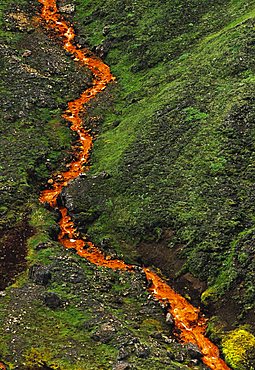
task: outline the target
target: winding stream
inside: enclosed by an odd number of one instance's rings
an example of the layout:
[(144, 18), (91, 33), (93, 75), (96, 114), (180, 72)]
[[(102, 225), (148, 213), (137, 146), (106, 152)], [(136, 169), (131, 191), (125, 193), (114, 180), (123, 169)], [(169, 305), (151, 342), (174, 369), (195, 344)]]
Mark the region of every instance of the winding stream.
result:
[[(55, 176), (51, 182), (51, 189), (43, 190), (40, 196), (41, 203), (47, 203), (53, 208), (57, 208), (61, 214), (59, 240), (64, 247), (76, 249), (77, 253), (95, 265), (107, 267), (113, 269), (128, 270), (135, 273), (135, 266), (129, 265), (122, 260), (114, 259), (104, 255), (91, 241), (85, 239), (81, 239), (66, 208), (58, 206), (57, 199), (61, 192), (63, 187), (67, 186), (68, 182), (78, 176), (88, 168), (88, 160), (93, 143), (93, 138), (89, 131), (84, 128), (80, 113), (85, 111), (84, 105), (105, 89), (108, 84), (114, 80), (109, 67), (96, 57), (88, 50), (79, 48), (74, 42), (75, 32), (73, 28), (63, 17), (58, 11), (56, 0), (37, 0), (42, 4), (41, 15), (41, 22), (48, 29), (53, 30), (57, 38), (61, 40), (63, 48), (73, 56), (74, 60), (87, 67), (93, 73), (93, 78), (92, 87), (90, 87), (81, 94), (79, 98), (68, 103), (68, 107), (63, 116), (66, 120), (71, 123), (71, 130), (75, 131), (78, 135), (80, 144), (79, 151), (76, 150), (76, 159), (68, 165), (68, 170)], [(180, 341), (184, 343), (192, 343), (198, 346), (203, 354), (202, 360), (210, 369), (219, 370), (227, 370), (229, 368), (219, 356), (219, 350), (209, 339), (205, 337), (206, 325), (206, 321), (199, 309), (192, 306), (187, 300), (177, 293), (163, 280), (153, 271), (148, 268), (142, 268), (145, 274), (149, 283), (148, 289), (155, 299), (161, 302), (167, 309), (173, 317)]]

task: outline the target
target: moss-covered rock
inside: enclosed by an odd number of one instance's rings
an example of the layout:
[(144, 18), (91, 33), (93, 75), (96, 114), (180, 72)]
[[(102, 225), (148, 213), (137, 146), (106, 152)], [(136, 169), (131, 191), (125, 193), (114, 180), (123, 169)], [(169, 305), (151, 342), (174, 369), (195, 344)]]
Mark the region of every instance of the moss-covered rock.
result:
[(223, 352), (226, 358), (230, 365), (233, 369), (244, 370), (250, 370), (254, 369), (255, 364), (254, 357), (255, 341), (255, 337), (248, 331), (244, 328), (239, 328), (227, 334), (227, 336), (223, 340)]

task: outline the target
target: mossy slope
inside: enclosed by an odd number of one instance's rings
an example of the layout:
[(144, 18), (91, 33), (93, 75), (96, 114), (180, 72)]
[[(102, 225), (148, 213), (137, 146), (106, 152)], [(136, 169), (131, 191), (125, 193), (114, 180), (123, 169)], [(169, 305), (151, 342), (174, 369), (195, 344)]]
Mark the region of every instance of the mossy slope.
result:
[[(166, 229), (174, 232), (168, 247), (174, 249), (182, 244), (182, 255), (187, 260), (182, 271), (189, 272), (207, 282), (209, 289), (203, 296), (205, 302), (212, 300), (229, 290), (236, 293), (231, 297), (238, 302), (242, 315), (251, 314), (255, 299), (253, 286), (254, 264), (253, 250), (254, 238), (254, 203), (253, 199), (254, 175), (254, 111), (255, 54), (254, 1), (191, 1), (151, 2), (87, 1), (79, 0), (77, 8), (77, 26), (84, 42), (94, 45), (96, 51), (104, 55), (118, 81), (115, 90), (115, 109), (106, 114), (101, 134), (95, 145), (92, 160), (91, 180), (92, 186), (88, 186), (89, 179), (80, 180), (70, 186), (67, 196), (72, 198), (73, 212), (82, 230), (87, 231), (95, 242), (109, 237), (112, 244), (129, 259), (134, 254), (134, 247), (143, 241), (150, 241), (156, 245)], [(95, 181), (94, 175), (106, 171), (110, 176), (102, 181)]]
[[(0, 47), (1, 62), (0, 75), (1, 80), (0, 87), (1, 112), (0, 117), (1, 132), (0, 139), (0, 188), (1, 196), (0, 213), (1, 217), (0, 226), (0, 252), (2, 256), (0, 263), (1, 277), (1, 290), (15, 274), (24, 268), (26, 250), (25, 239), (33, 231), (28, 222), (32, 208), (38, 204), (39, 189), (46, 183), (51, 173), (57, 168), (61, 168), (61, 164), (71, 159), (70, 145), (73, 138), (67, 126), (61, 116), (66, 102), (77, 96), (90, 77), (89, 73), (75, 64), (40, 28), (36, 18), (38, 3), (27, 1), (5, 1), (0, 7), (1, 42)], [(75, 82), (70, 87), (70, 81)]]

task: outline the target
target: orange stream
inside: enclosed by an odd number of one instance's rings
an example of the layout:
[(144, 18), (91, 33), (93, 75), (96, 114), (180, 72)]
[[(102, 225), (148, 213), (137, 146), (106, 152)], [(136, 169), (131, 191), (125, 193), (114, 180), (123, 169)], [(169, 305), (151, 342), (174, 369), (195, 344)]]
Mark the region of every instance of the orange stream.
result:
[[(89, 68), (93, 75), (93, 82), (92, 86), (83, 92), (78, 99), (68, 103), (68, 107), (63, 116), (67, 121), (71, 123), (71, 129), (77, 133), (79, 137), (79, 141), (81, 145), (74, 161), (68, 165), (69, 169), (65, 172), (59, 174), (54, 177), (51, 189), (42, 191), (40, 198), (41, 203), (49, 203), (51, 207), (56, 208), (60, 211), (62, 217), (59, 223), (61, 231), (58, 237), (59, 241), (67, 248), (74, 248), (80, 256), (99, 266), (103, 266), (114, 269), (134, 271), (135, 266), (129, 265), (123, 261), (106, 256), (91, 242), (79, 236), (74, 224), (65, 207), (58, 207), (57, 202), (57, 198), (61, 192), (63, 187), (67, 185), (69, 181), (75, 178), (84, 171), (84, 166), (86, 166), (93, 143), (93, 139), (89, 132), (83, 128), (83, 123), (80, 114), (84, 109), (84, 105), (92, 99), (105, 88), (108, 83), (114, 80), (109, 68), (99, 59), (92, 55), (90, 51), (81, 49), (73, 43), (75, 32), (73, 28), (58, 12), (56, 0), (37, 0), (43, 5), (41, 13), (41, 16), (47, 28), (53, 30), (63, 44), (63, 48), (74, 56), (75, 60), (81, 64)], [(178, 294), (163, 280), (154, 272), (145, 267), (143, 270), (150, 284), (149, 290), (152, 295), (166, 307), (171, 314), (175, 323), (175, 327), (182, 342), (196, 344), (200, 349), (203, 354), (203, 361), (209, 368), (217, 370), (225, 370), (230, 369), (219, 356), (219, 350), (210, 340), (205, 337), (206, 321), (200, 313), (199, 309), (192, 306), (188, 301)]]
[(6, 366), (1, 362), (0, 363), (0, 370), (6, 370)]

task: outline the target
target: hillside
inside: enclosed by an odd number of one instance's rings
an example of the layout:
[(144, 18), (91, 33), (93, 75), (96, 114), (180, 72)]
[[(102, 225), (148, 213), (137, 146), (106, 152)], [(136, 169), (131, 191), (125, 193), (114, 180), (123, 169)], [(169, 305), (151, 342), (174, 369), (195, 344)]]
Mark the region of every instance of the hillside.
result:
[[(117, 79), (117, 86), (113, 88), (113, 100), (111, 112), (102, 112), (104, 120), (92, 157), (92, 169), (87, 179), (76, 180), (67, 190), (66, 197), (71, 199), (71, 208), (82, 230), (87, 231), (93, 240), (109, 239), (112, 244), (128, 258), (137, 258), (164, 266), (172, 277), (188, 273), (206, 283), (207, 288), (202, 295), (202, 301), (207, 304), (223, 295), (231, 296), (231, 304), (238, 306), (240, 318), (247, 318), (253, 321), (254, 298), (254, 207), (253, 203), (254, 155), (254, 2), (230, 1), (209, 3), (204, 1), (146, 3), (142, 1), (136, 3), (124, 2), (101, 2), (85, 3), (79, 0), (76, 17), (79, 31), (90, 45), (95, 45), (96, 52), (103, 54)], [(95, 181), (94, 176), (104, 171), (108, 174), (108, 179)], [(160, 249), (166, 247), (169, 261)], [(176, 257), (176, 268), (172, 262)]]
[[(74, 25), (77, 34), (75, 41), (82, 48), (88, 48), (109, 65), (116, 80), (89, 103), (82, 117), (95, 138), (89, 170), (70, 182), (58, 200), (58, 204), (65, 205), (82, 235), (86, 235), (108, 255), (124, 259), (126, 263), (152, 267), (192, 304), (198, 306), (209, 318), (207, 336), (218, 345), (227, 364), (234, 370), (255, 370), (255, 305), (254, 212), (255, 66), (255, 2), (250, 0), (199, 1), (195, 0), (153, 1), (77, 0), (72, 3), (63, 0), (58, 2), (62, 15)], [(167, 322), (163, 310), (146, 290), (146, 280), (143, 272), (138, 266), (136, 274), (97, 267), (75, 255), (74, 250), (66, 251), (57, 241), (59, 213), (39, 204), (39, 192), (51, 186), (52, 182), (75, 156), (77, 135), (71, 132), (62, 115), (68, 102), (76, 98), (93, 83), (91, 72), (70, 58), (70, 53), (64, 51), (54, 31), (47, 31), (39, 17), (41, 6), (36, 0), (8, 0), (1, 6), (1, 115), (1, 198), (0, 249), (1, 253), (0, 306), (0, 359), (10, 369), (28, 370), (47, 369), (113, 369), (117, 370), (134, 369), (209, 369), (202, 362), (198, 348), (179, 343), (171, 321)]]

